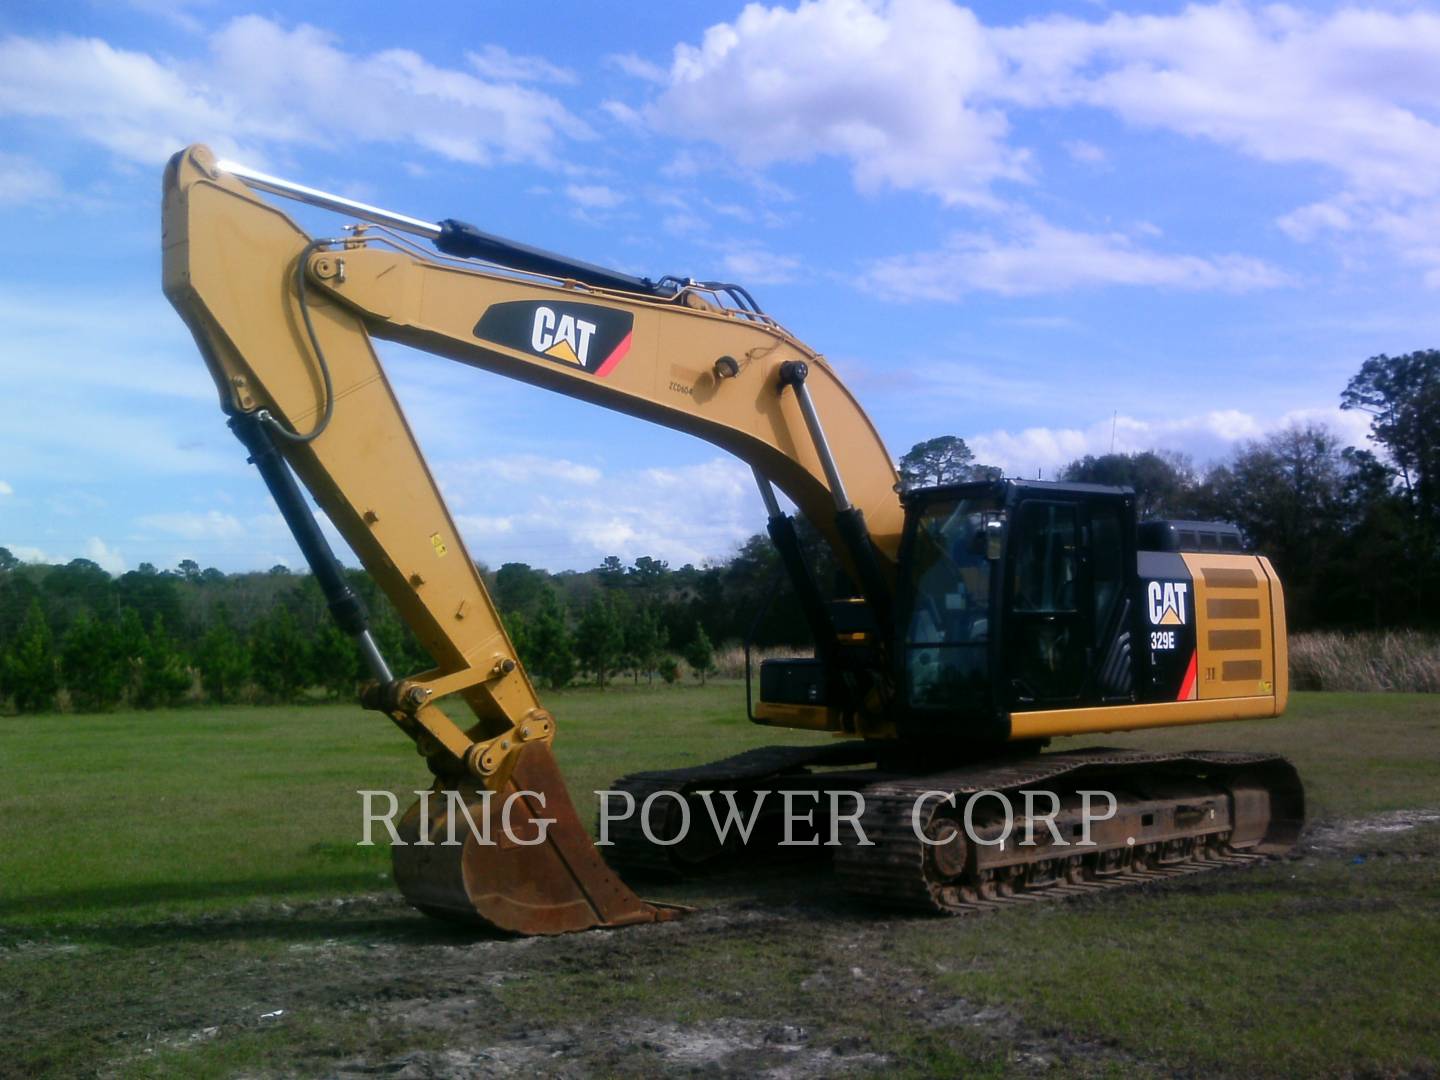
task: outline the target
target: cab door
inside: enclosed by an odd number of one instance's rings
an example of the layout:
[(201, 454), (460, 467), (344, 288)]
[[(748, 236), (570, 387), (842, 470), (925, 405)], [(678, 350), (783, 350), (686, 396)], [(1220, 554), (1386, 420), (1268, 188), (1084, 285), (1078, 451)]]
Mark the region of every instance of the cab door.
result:
[(1082, 508), (1078, 502), (1025, 498), (1016, 509), (1011, 528), (1008, 554), (1006, 660), (1012, 708), (1027, 709), (1077, 704), (1086, 686), (1091, 650), (1091, 586), (1085, 554)]

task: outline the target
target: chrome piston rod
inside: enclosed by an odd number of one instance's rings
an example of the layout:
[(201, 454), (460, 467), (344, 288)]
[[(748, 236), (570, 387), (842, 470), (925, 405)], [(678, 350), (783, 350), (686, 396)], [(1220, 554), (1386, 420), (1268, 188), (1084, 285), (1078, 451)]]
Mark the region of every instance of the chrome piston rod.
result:
[(236, 177), (250, 187), (325, 209), (345, 214), (433, 240), (441, 235), (441, 225), (425, 221), (269, 175), (232, 161), (222, 160), (217, 163), (217, 168)]

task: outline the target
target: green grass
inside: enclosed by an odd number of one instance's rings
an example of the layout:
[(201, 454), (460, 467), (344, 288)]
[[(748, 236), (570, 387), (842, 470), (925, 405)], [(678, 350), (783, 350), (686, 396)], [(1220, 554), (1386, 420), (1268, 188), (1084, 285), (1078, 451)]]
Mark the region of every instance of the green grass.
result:
[[(429, 777), (406, 739), (381, 717), (348, 705), (291, 708), (231, 708), (0, 719), (0, 819), (8, 824), (0, 855), (0, 923), (33, 926), (220, 910), (251, 897), (316, 897), (388, 887), (388, 851), (360, 846), (360, 789), (413, 790)], [(1203, 746), (1272, 749), (1292, 756), (1306, 782), (1312, 817), (1344, 816), (1440, 802), (1440, 711), (1433, 697), (1418, 695), (1297, 694), (1290, 713), (1280, 720), (1088, 738), (1084, 742), (1159, 747)], [(706, 686), (560, 692), (546, 697), (560, 724), (556, 750), (583, 821), (594, 819), (594, 792), (629, 771), (704, 762), (772, 742), (823, 741), (824, 737), (751, 725), (744, 719), (742, 690), (732, 682)]]
[(1396, 850), (1368, 857), (1279, 863), (1220, 878), (1192, 878), (1142, 893), (1119, 894), (1067, 910), (1030, 908), (985, 932), (953, 934), (918, 922), (899, 927), (897, 942), (917, 968), (932, 971), (940, 988), (1013, 1007), (1077, 1036), (1104, 1040), (1174, 1066), (1247, 1075), (1425, 1074), (1440, 1062), (1440, 876), (1440, 828), (1418, 829)]
[[(714, 907), (714, 914), (644, 930), (526, 943), (499, 942), (416, 916), (394, 898), (385, 848), (359, 848), (360, 788), (414, 789), (428, 776), (408, 741), (379, 716), (344, 705), (0, 718), (0, 985), (0, 1073), (222, 1076), (278, 1070), (325, 1074), (349, 1056), (380, 1063), (406, 1052), (576, 1028), (624, 1032), (647, 1020), (708, 1030), (725, 1023), (804, 1024), (815, 1047), (886, 1056), (887, 1075), (1006, 1075), (1033, 1071), (1033, 1055), (1051, 1055), (1056, 1075), (1390, 1075), (1440, 1064), (1440, 827), (1350, 838), (1351, 850), (1168, 883), (1157, 888), (969, 920), (891, 918), (837, 897), (830, 877), (801, 868), (666, 887), (660, 896)], [(1416, 695), (1299, 694), (1282, 720), (1094, 737), (1089, 744), (1279, 750), (1294, 759), (1305, 779), (1312, 818), (1339, 819), (1408, 807), (1440, 807), (1440, 699)], [(593, 818), (593, 792), (627, 771), (709, 761), (758, 745), (822, 738), (747, 724), (740, 685), (547, 694), (560, 726), (556, 749), (583, 819)], [(642, 1039), (591, 1044), (565, 1063), (602, 1075), (655, 1074), (669, 1063)], [(1004, 1020), (945, 1026), (931, 1018), (960, 1000), (1002, 1012)], [(335, 907), (333, 897), (375, 897)]]
[(1440, 696), (1429, 694), (1293, 693), (1287, 713), (1279, 719), (1152, 730), (1057, 740), (1052, 750), (1098, 744), (1157, 749), (1206, 748), (1269, 751), (1285, 755), (1296, 764), (1306, 788), (1308, 817), (1312, 820), (1355, 816), (1408, 807), (1440, 807)]
[[(430, 777), (409, 741), (382, 716), (353, 706), (319, 705), (293, 708), (251, 707), (0, 718), (0, 819), (7, 823), (0, 849), (0, 924), (39, 926), (113, 919), (149, 919), (187, 912), (222, 910), (250, 897), (308, 898), (388, 888), (388, 848), (356, 846), (362, 831), (360, 789), (391, 789), (407, 804)], [(708, 761), (773, 741), (806, 742), (823, 737), (750, 725), (743, 717), (743, 699), (734, 684), (551, 693), (545, 700), (559, 721), (556, 751), (583, 821), (593, 820), (595, 792), (628, 771)]]

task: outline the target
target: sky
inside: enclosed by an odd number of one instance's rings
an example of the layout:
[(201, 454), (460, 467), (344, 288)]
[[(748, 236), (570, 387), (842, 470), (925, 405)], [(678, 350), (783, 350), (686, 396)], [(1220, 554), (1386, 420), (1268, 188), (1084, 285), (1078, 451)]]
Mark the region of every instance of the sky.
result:
[[(1011, 474), (1048, 477), (1079, 454), (1164, 448), (1207, 462), (1293, 422), (1322, 421), (1359, 444), (1366, 418), (1337, 410), (1339, 391), (1367, 356), (1437, 347), (1440, 330), (1440, 10), (1422, 5), (955, 4), (947, 0), (828, 0), (770, 5), (437, 2), (405, 5), (315, 0), (288, 10), (215, 0), (8, 1), (0, 11), (0, 236), (0, 544), (26, 560), (92, 559), (111, 572), (190, 559), (228, 571), (303, 564), (271, 502), (228, 430), (198, 351), (160, 292), (159, 179), (168, 156), (193, 141), (253, 167), (428, 220), (458, 217), (489, 231), (632, 273), (733, 279), (834, 366), (870, 414), (896, 458), (919, 440), (952, 433)], [(647, 554), (679, 564), (724, 558), (765, 522), (748, 469), (704, 442), (394, 345), (380, 352), (475, 560), (568, 569)], [(334, 231), (340, 220), (286, 203), (310, 232)]]

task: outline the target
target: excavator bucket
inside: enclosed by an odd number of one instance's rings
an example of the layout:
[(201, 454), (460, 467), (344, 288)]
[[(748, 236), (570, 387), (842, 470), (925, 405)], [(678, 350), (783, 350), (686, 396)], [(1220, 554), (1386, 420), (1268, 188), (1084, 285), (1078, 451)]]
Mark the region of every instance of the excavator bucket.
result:
[(397, 828), (403, 843), (392, 848), (396, 883), (409, 903), (431, 915), (486, 924), (500, 930), (524, 935), (551, 934), (669, 920), (684, 909), (650, 903), (637, 897), (606, 864), (577, 816), (548, 743), (533, 743), (521, 749), (514, 772), (503, 790), (489, 795), (469, 782), (450, 786), (459, 798), (439, 790), (412, 806)]

